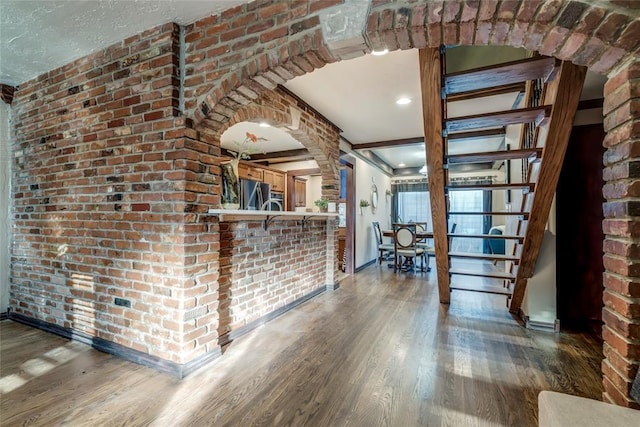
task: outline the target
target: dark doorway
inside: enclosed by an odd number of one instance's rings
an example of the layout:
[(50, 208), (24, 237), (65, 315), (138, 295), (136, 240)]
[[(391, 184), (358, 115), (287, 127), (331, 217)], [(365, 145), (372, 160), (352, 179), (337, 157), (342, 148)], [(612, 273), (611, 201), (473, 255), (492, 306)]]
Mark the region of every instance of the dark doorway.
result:
[(604, 199), (602, 193), (603, 183), (603, 165), (602, 161), (605, 150), (603, 143), (605, 135), (602, 124), (573, 127), (557, 189), (557, 309), (561, 327), (588, 331), (601, 338), (603, 297), (603, 241), (604, 237), (602, 229)]

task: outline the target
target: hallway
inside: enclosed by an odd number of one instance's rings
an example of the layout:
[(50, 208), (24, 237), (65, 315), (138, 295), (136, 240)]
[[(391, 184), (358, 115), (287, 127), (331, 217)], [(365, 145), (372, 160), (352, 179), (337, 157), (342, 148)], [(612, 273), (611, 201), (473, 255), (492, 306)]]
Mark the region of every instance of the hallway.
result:
[(181, 381), (168, 376), (11, 321), (1, 321), (0, 422), (4, 425), (199, 425), (424, 426), (537, 426), (537, 396), (540, 390), (553, 390), (597, 399), (601, 399), (601, 346), (588, 336), (537, 332), (521, 328), (506, 311), (503, 297), (454, 291), (449, 308), (438, 303), (434, 272), (422, 276), (398, 274), (376, 264), (344, 280), (337, 291), (326, 292), (228, 345), (221, 358)]

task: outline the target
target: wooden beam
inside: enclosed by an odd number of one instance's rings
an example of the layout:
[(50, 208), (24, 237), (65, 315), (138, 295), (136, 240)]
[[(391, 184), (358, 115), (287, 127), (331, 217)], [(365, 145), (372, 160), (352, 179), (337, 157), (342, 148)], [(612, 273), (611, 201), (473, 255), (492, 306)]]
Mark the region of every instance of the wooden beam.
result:
[(358, 144), (353, 144), (352, 146), (353, 150), (376, 149), (389, 147), (400, 146), (415, 145), (424, 144), (424, 137), (415, 137), (411, 138), (392, 140), (375, 142)]
[(353, 155), (359, 158), (367, 163), (372, 166), (381, 170), (381, 171), (389, 176), (393, 176), (393, 168), (385, 162), (378, 156), (370, 150), (365, 150), (359, 151), (353, 150)]
[[(250, 161), (261, 161), (276, 158), (291, 157), (310, 156), (310, 152), (306, 149), (298, 149), (296, 150), (288, 150), (275, 152), (263, 153), (257, 153), (251, 155)], [(234, 157), (234, 154), (226, 148), (221, 147), (221, 156)]]
[(311, 155), (307, 149), (294, 149), (296, 150), (291, 150), (277, 151), (265, 153), (257, 153), (250, 156), (252, 161), (264, 160), (268, 160), (276, 158), (296, 157), (309, 156)]
[(279, 158), (274, 158), (266, 160), (257, 161), (256, 163), (267, 165), (267, 166), (276, 165), (284, 163), (290, 163), (296, 161), (300, 161), (315, 160), (313, 156), (309, 154), (308, 156), (295, 157)]
[(537, 180), (538, 183), (532, 205), (522, 250), (522, 255), (515, 282), (513, 296), (510, 307), (511, 313), (517, 313), (521, 306), (525, 293), (528, 279), (532, 276), (543, 238), (552, 202), (555, 192), (574, 119), (579, 102), (579, 98), (586, 74), (586, 67), (578, 66), (566, 61), (561, 64), (559, 73), (553, 81), (549, 83), (550, 89), (546, 93), (555, 94), (555, 99), (548, 123), (548, 130), (540, 169)]
[(450, 303), (450, 285), (446, 210), (445, 187), (445, 171), (443, 167), (444, 155), (444, 144), (442, 132), (443, 115), (441, 95), (442, 71), (441, 57), (438, 48), (424, 48), (419, 50), (419, 61), (422, 98), (423, 123), (424, 129), (426, 157), (428, 170), (429, 190), (432, 214), (435, 253), (439, 296), (440, 303)]

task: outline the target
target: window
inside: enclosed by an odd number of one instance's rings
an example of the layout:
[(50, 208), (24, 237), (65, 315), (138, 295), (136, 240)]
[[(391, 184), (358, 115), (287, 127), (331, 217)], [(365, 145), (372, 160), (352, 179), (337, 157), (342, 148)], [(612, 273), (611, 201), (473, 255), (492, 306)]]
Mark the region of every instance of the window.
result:
[(393, 182), (391, 190), (394, 195), (392, 210), (392, 222), (426, 222), (431, 230), (432, 219), (431, 212), (430, 200), (427, 183), (425, 179), (419, 179), (417, 180), (400, 180)]
[[(480, 190), (473, 190), (471, 191), (451, 191), (449, 194), (450, 212), (482, 212), (484, 203), (484, 191)], [(484, 215), (450, 215), (449, 224), (456, 223), (456, 232), (462, 234), (483, 234), (484, 222)], [(453, 238), (452, 243), (451, 252), (483, 253), (483, 239), (471, 238)]]
[[(427, 222), (427, 230), (433, 230), (433, 225), (429, 192), (426, 180), (409, 180), (399, 180), (392, 183), (392, 191), (394, 195), (394, 202), (392, 206), (392, 222)], [(449, 212), (492, 212), (492, 192), (487, 190), (460, 190), (458, 191), (449, 191)], [(487, 234), (492, 224), (492, 215), (471, 214), (473, 215), (450, 215), (448, 221), (449, 228), (456, 222), (456, 234)], [(471, 238), (453, 238), (450, 250), (454, 252), (479, 253), (489, 253), (488, 243), (487, 239)], [(492, 181), (479, 179), (469, 183), (484, 184)]]
[(397, 193), (397, 217), (400, 222), (425, 222), (429, 224), (429, 228), (431, 228), (432, 219), (431, 212), (429, 193), (428, 191), (407, 191)]

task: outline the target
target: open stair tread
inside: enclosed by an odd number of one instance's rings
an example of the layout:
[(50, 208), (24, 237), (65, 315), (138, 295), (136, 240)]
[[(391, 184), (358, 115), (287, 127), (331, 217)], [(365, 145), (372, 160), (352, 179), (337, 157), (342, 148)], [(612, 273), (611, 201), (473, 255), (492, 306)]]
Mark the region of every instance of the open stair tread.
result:
[(528, 149), (505, 150), (485, 152), (470, 153), (446, 156), (448, 164), (461, 164), (480, 163), (494, 161), (508, 160), (530, 158), (540, 158), (542, 153), (542, 148), (532, 148)]
[(465, 92), (481, 91), (492, 87), (510, 85), (516, 83), (520, 83), (540, 78), (546, 78), (552, 74), (557, 65), (557, 60), (552, 57), (539, 56), (480, 68), (449, 74), (445, 76), (445, 91), (447, 95)]
[(449, 252), (449, 257), (460, 258), (478, 259), (485, 260), (491, 260), (512, 261), (517, 262), (521, 259), (517, 256), (497, 254), (487, 254), (483, 253), (481, 254), (477, 253), (455, 252)]
[(511, 273), (494, 271), (491, 272), (489, 271), (474, 270), (455, 268), (450, 268), (450, 274), (455, 275), (461, 275), (479, 277), (483, 277), (515, 281), (515, 275)]
[(509, 289), (503, 288), (496, 286), (489, 286), (473, 287), (469, 285), (461, 285), (451, 284), (450, 289), (453, 290), (486, 293), (509, 296), (509, 297), (513, 294)]
[(449, 215), (478, 215), (487, 216), (494, 215), (515, 216), (520, 216), (524, 218), (527, 218), (529, 214), (528, 212), (524, 212), (502, 211), (451, 211), (446, 213)]
[(510, 240), (516, 240), (523, 241), (525, 236), (510, 235), (490, 234), (467, 234), (453, 233), (449, 233), (448, 236), (452, 238), (487, 238), (491, 239)]
[(551, 113), (551, 106), (540, 106), (538, 107), (532, 107), (503, 111), (473, 115), (450, 118), (445, 121), (447, 135), (453, 132), (460, 132), (493, 127), (500, 127), (508, 125), (534, 122), (539, 123)]
[(533, 192), (535, 187), (535, 183), (516, 183), (506, 184), (503, 183), (499, 184), (469, 184), (447, 185), (445, 188), (448, 190), (499, 190), (520, 189), (525, 190), (528, 192)]
[(505, 94), (525, 92), (526, 90), (526, 82), (522, 82), (520, 83), (515, 83), (491, 87), (475, 89), (468, 91), (452, 93), (453, 94), (446, 94), (446, 102), (454, 102), (486, 97)]
[(485, 139), (496, 138), (500, 138), (504, 139), (507, 130), (503, 127), (501, 128), (487, 129), (483, 130), (479, 130), (467, 132), (461, 132), (449, 135), (447, 139), (449, 143), (458, 141), (462, 142), (466, 142), (469, 140)]

